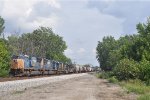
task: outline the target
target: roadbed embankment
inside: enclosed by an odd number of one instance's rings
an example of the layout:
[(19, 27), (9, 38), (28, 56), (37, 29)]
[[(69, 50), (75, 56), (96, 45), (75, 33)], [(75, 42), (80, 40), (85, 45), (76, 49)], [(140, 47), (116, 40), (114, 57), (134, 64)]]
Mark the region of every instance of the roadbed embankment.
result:
[(13, 91), (11, 90), (17, 91), (26, 89), (31, 87), (35, 87), (48, 84), (51, 83), (65, 80), (78, 77), (85, 75), (86, 75), (86, 73), (83, 73), (79, 74), (72, 74), (57, 76), (49, 77), (45, 77), (32, 79), (20, 80), (10, 81), (4, 82), (0, 82), (0, 91)]

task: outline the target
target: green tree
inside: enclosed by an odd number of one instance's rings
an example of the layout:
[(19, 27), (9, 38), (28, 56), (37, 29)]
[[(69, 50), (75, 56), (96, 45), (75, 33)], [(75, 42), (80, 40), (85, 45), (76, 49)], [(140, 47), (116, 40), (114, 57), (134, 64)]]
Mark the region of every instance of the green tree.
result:
[(9, 51), (10, 51), (12, 55), (18, 55), (19, 53), (19, 40), (18, 42), (19, 37), (16, 35), (10, 35), (12, 36), (8, 36), (8, 43)]
[(0, 36), (1, 36), (3, 31), (5, 27), (4, 26), (4, 20), (0, 15)]
[(139, 36), (137, 35), (127, 35), (123, 37), (121, 37), (117, 40), (116, 40), (112, 37), (104, 37), (102, 42), (99, 42), (97, 48), (97, 58), (99, 62), (102, 69), (105, 70), (112, 70), (121, 59), (127, 58), (136, 60), (136, 61), (140, 59), (140, 57), (136, 55), (136, 50), (133, 45), (134, 45), (139, 38)]
[[(10, 57), (7, 47), (7, 43), (6, 45), (7, 41), (4, 39), (0, 38), (0, 77), (8, 75), (9, 65)], [(1, 36), (3, 31), (5, 27), (4, 26), (4, 22), (3, 18), (0, 17), (0, 36)]]
[(116, 75), (118, 79), (123, 80), (133, 79), (138, 78), (144, 81), (147, 81), (147, 83), (150, 83), (150, 73), (149, 75), (150, 67), (150, 18), (148, 18), (147, 21), (147, 23), (141, 23), (137, 24), (137, 28), (138, 34), (134, 35), (128, 35), (121, 37), (117, 40), (116, 40), (112, 37), (104, 37), (102, 42), (99, 41), (97, 47), (97, 59), (99, 62), (102, 69), (106, 71), (107, 70), (113, 70), (115, 77)]
[(137, 30), (139, 34), (139, 40), (135, 43), (134, 47), (136, 47), (137, 51), (137, 53), (140, 57), (141, 59), (145, 59), (149, 61), (150, 61), (150, 17), (149, 19), (148, 17), (147, 22), (146, 24), (142, 23), (144, 24), (141, 23), (137, 24)]
[(0, 70), (8, 70), (9, 68), (9, 59), (10, 61), (9, 53), (5, 44), (3, 41), (0, 41)]
[(45, 27), (41, 27), (35, 30), (31, 33), (25, 33), (20, 36), (10, 36), (8, 37), (8, 41), (10, 45), (10, 50), (13, 51), (12, 54), (19, 54), (21, 53), (26, 54), (30, 56), (34, 56), (48, 58), (46, 59), (56, 60), (64, 62), (70, 62), (70, 59), (68, 58), (64, 55), (64, 51), (67, 47), (66, 43), (63, 39), (63, 38), (53, 32), (51, 28)]
[(34, 41), (33, 45), (35, 46), (35, 50), (34, 51), (36, 54), (37, 55), (39, 56), (49, 58), (47, 59), (59, 60), (59, 57), (63, 56), (63, 53), (65, 49), (67, 49), (66, 43), (63, 39), (63, 38), (58, 35), (57, 35), (54, 33), (53, 32), (51, 28), (40, 27), (40, 28), (34, 31), (33, 32), (33, 41)]
[(113, 38), (115, 37), (109, 36), (108, 37), (104, 37), (102, 42), (99, 41), (98, 44), (97, 49), (96, 47), (97, 53), (96, 59), (97, 57), (97, 59), (100, 64), (101, 69), (104, 70), (111, 70), (112, 69), (112, 65), (113, 65), (110, 59), (110, 54), (111, 56), (110, 52), (116, 49), (116, 40)]
[(10, 66), (9, 68), (10, 64), (9, 61), (10, 63), (10, 57), (8, 49), (7, 51), (7, 47), (4, 42), (5, 41), (0, 41), (0, 77), (4, 77), (8, 75), (9, 70)]

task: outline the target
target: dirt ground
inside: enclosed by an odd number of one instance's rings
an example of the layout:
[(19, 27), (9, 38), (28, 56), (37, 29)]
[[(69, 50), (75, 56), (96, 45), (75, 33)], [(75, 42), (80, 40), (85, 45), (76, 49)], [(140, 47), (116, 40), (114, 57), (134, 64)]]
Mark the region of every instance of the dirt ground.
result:
[(71, 79), (55, 83), (53, 83), (43, 86), (26, 89), (22, 91), (16, 91), (9, 93), (5, 93), (1, 92), (0, 95), (0, 100), (136, 100), (136, 95), (134, 94), (127, 94), (122, 88), (117, 85), (109, 83), (105, 80), (96, 78), (95, 76), (88, 74), (81, 77)]

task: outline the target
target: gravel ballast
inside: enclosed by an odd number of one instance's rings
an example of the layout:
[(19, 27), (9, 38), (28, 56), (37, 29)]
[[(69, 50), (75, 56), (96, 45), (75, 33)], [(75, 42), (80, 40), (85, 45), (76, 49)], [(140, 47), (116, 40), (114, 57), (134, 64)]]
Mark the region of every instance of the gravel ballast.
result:
[(26, 89), (26, 88), (35, 87), (48, 84), (51, 83), (65, 80), (78, 77), (85, 75), (87, 74), (85, 73), (81, 73), (83, 74), (73, 74), (65, 75), (57, 76), (49, 77), (37, 78), (33, 79), (19, 80), (14, 81), (0, 82), (0, 91), (18, 91)]

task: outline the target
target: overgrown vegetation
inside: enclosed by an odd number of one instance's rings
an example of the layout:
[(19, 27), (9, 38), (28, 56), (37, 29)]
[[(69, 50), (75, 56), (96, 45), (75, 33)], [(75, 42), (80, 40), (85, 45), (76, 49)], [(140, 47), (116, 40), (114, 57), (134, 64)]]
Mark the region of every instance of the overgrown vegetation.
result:
[(128, 90), (128, 92), (133, 92), (137, 94), (146, 94), (150, 92), (150, 86), (147, 86), (145, 83), (138, 79), (134, 79), (136, 80), (130, 80), (121, 82), (120, 84)]
[(150, 100), (150, 94), (145, 94), (141, 96), (137, 99), (140, 100)]
[(128, 91), (127, 90), (128, 93), (133, 92), (139, 95), (140, 95), (138, 99), (139, 100), (150, 100), (149, 96), (150, 98), (150, 86), (148, 86), (142, 81), (138, 79), (134, 79), (136, 80), (131, 80), (122, 82), (120, 83), (123, 87), (127, 89)]
[[(149, 100), (150, 94), (150, 48), (150, 18), (148, 18), (147, 23), (141, 23), (137, 24), (137, 30), (138, 34), (131, 35), (127, 35), (123, 37), (121, 37), (117, 40), (115, 40), (112, 36), (104, 37), (102, 42), (99, 41), (97, 47), (97, 59), (100, 64), (101, 68), (104, 72), (98, 75), (98, 77), (102, 78), (106, 78), (110, 81), (109, 82), (117, 83), (119, 79), (119, 84), (128, 89), (129, 92), (134, 92), (141, 95), (142, 96), (138, 99), (141, 100)], [(112, 75), (108, 75), (111, 71)], [(145, 98), (144, 96), (145, 94)]]
[(116, 64), (116, 66), (113, 70), (114, 75), (118, 78), (116, 79), (123, 80), (134, 79), (138, 77), (138, 73), (141, 71), (138, 69), (138, 65), (134, 60), (130, 59), (132, 60), (126, 58), (121, 60)]
[(108, 78), (108, 81), (111, 83), (118, 83), (119, 82), (115, 76), (111, 76), (113, 77)]
[(97, 50), (97, 59), (99, 62), (102, 70), (107, 71), (112, 71), (116, 77), (117, 79), (122, 80), (136, 79), (137, 78), (143, 81), (145, 81), (149, 82), (150, 76), (150, 53), (150, 19), (148, 19), (146, 24), (140, 24), (142, 23), (137, 24), (137, 28), (138, 34), (134, 35), (129, 35), (119, 38), (121, 39), (115, 40), (112, 36), (106, 37), (104, 37), (102, 42), (99, 41), (98, 43)]
[(113, 72), (101, 72), (103, 73), (98, 73), (95, 75), (99, 78), (106, 79), (111, 83), (113, 83), (118, 84), (124, 88), (126, 89), (124, 90), (128, 93), (134, 92), (135, 93), (138, 95), (139, 95), (138, 100), (149, 100), (150, 94), (150, 86), (148, 86), (145, 82), (140, 80), (141, 79), (137, 79), (123, 80), (121, 81), (117, 79), (117, 77), (113, 74), (111, 73)]

